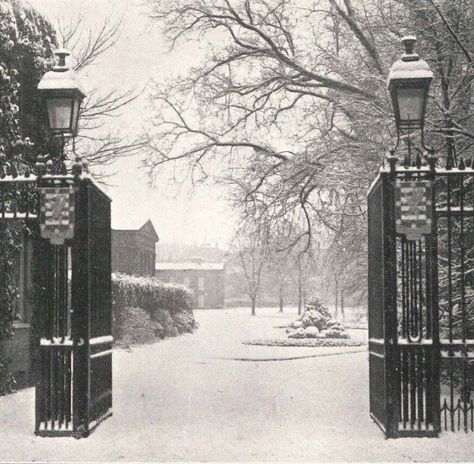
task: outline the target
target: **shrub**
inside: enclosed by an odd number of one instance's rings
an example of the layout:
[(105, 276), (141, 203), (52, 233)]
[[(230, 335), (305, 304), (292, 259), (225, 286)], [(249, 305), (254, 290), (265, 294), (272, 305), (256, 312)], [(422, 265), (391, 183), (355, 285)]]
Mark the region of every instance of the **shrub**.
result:
[(112, 274), (112, 282), (113, 304), (117, 307), (124, 307), (129, 306), (132, 301), (134, 306), (139, 307), (147, 311), (150, 315), (160, 309), (167, 310), (172, 314), (180, 311), (192, 309), (192, 300), (190, 291), (181, 285), (163, 283), (153, 277), (137, 277), (118, 273)]
[(116, 325), (117, 329), (115, 335), (119, 345), (129, 346), (136, 344), (152, 343), (156, 337), (156, 332), (159, 324), (151, 320), (149, 314), (141, 308), (131, 307), (127, 307), (118, 315)]
[[(131, 317), (129, 313), (132, 306), (134, 310), (139, 309), (146, 314), (148, 323), (155, 338), (172, 337), (185, 332), (192, 332), (195, 326), (194, 317), (191, 307), (192, 299), (190, 291), (183, 286), (163, 283), (153, 277), (137, 277), (118, 273), (113, 273), (112, 278), (112, 302), (114, 322), (114, 336), (117, 340), (121, 340), (122, 334), (126, 333), (123, 324), (127, 324), (127, 317)], [(141, 331), (142, 324), (146, 323), (141, 314), (136, 330)], [(136, 312), (134, 317), (139, 317)]]
[(173, 316), (173, 320), (176, 327), (179, 333), (184, 333), (186, 332), (191, 333), (195, 327), (195, 322), (193, 313), (189, 310), (177, 313)]
[(298, 320), (293, 322), (286, 330), (289, 338), (330, 338), (346, 339), (350, 338), (349, 334), (345, 332), (345, 328), (343, 324), (336, 320), (332, 320), (330, 313), (318, 298), (313, 298), (306, 306), (305, 310)]
[(163, 336), (172, 337), (177, 335), (178, 331), (174, 323), (174, 321), (169, 311), (167, 310), (158, 310), (160, 311), (155, 311), (152, 315), (153, 320), (160, 324), (162, 328), (163, 332)]

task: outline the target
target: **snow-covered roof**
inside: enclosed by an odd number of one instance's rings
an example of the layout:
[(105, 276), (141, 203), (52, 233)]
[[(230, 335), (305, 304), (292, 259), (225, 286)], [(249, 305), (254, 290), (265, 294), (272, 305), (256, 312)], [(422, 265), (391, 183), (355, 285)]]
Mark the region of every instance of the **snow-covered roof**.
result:
[(164, 270), (224, 270), (224, 263), (204, 262), (189, 262), (160, 262), (156, 263), (155, 268), (157, 271)]

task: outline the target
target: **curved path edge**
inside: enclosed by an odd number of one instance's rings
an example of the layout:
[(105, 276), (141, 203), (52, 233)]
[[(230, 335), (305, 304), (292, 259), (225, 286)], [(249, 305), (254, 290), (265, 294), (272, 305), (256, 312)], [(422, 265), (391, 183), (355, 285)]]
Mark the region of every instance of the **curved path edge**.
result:
[(258, 362), (281, 361), (297, 360), (300, 359), (321, 357), (341, 355), (348, 354), (353, 354), (358, 353), (367, 352), (367, 348), (362, 349), (350, 351), (329, 353), (322, 353), (311, 355), (294, 356), (290, 357), (268, 358), (257, 358), (235, 357), (214, 357), (211, 359), (224, 360), (241, 361)]

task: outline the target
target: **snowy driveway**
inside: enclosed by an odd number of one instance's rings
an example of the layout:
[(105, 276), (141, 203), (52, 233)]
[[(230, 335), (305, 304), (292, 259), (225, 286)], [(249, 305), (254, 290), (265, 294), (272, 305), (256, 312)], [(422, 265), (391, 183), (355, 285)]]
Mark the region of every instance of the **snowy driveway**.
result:
[[(30, 389), (0, 399), (0, 460), (31, 461), (161, 461), (165, 460), (224, 461), (355, 461), (472, 460), (474, 456), (474, 434), (443, 434), (441, 439), (420, 439), (386, 440), (368, 416), (368, 395), (367, 352), (358, 347), (347, 349), (345, 353), (333, 348), (287, 348), (246, 346), (241, 344), (242, 340), (274, 335), (276, 326), (289, 317), (272, 310), (261, 311), (255, 319), (242, 310), (195, 311), (201, 326), (195, 333), (147, 346), (135, 347), (132, 352), (118, 351), (114, 354), (114, 416), (102, 424), (89, 438), (82, 440), (67, 438), (42, 438), (33, 436), (34, 391)], [(262, 361), (271, 358), (281, 358), (289, 355), (306, 357), (294, 360)], [(262, 360), (258, 361), (239, 361), (232, 358)], [(330, 356), (307, 357), (323, 353)]]

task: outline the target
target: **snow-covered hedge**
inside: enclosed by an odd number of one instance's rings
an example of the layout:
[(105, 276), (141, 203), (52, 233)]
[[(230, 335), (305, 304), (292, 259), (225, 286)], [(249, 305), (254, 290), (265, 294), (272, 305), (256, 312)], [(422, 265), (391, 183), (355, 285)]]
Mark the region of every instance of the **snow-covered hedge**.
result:
[[(130, 276), (125, 274), (116, 273), (112, 275), (112, 300), (114, 323), (114, 337), (120, 343), (130, 344), (143, 342), (145, 333), (149, 340), (150, 329), (154, 332), (155, 338), (160, 338), (174, 336), (186, 332), (192, 332), (195, 327), (195, 322), (192, 310), (192, 297), (188, 289), (181, 285), (162, 283), (157, 278)], [(133, 331), (137, 333), (133, 338)]]

